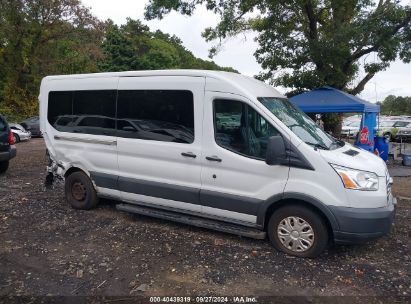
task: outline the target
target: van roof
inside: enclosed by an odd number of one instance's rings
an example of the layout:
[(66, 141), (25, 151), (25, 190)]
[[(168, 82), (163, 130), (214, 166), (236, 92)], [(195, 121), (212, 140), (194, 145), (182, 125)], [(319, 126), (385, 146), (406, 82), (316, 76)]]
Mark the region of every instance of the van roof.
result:
[(128, 77), (151, 76), (195, 76), (200, 77), (211, 76), (220, 77), (224, 75), (224, 77), (234, 77), (238, 76), (247, 77), (240, 74), (230, 72), (209, 70), (183, 69), (169, 69), (165, 70), (144, 70), (134, 71), (112, 72), (93, 73), (85, 74), (57, 75), (53, 76), (48, 76), (44, 79), (55, 79), (78, 78), (86, 78), (109, 77)]
[[(250, 77), (235, 73), (222, 71), (185, 69), (177, 69), (173, 70), (158, 70), (136, 71), (114, 72), (82, 74), (47, 76), (42, 81), (54, 80), (75, 79), (121, 77), (175, 76), (207, 77), (207, 89), (211, 91), (222, 91), (235, 93), (242, 92), (253, 96), (266, 97), (275, 97), (284, 98), (284, 96), (271, 86), (263, 82)], [(222, 80), (224, 84), (221, 83)]]

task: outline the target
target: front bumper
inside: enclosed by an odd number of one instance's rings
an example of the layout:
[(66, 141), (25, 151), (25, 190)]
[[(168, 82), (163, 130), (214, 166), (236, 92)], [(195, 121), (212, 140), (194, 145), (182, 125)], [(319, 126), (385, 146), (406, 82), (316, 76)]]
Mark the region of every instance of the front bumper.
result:
[(4, 152), (0, 152), (0, 161), (7, 161), (15, 157), (17, 153), (16, 147), (13, 145), (11, 145), (9, 151)]
[(355, 208), (331, 206), (329, 207), (334, 216), (339, 226), (339, 230), (334, 232), (334, 241), (338, 244), (350, 244), (361, 243), (384, 236), (390, 232), (392, 224), (394, 220), (396, 208), (396, 199), (392, 197), (387, 207), (379, 208)]
[(21, 141), (23, 141), (30, 140), (31, 138), (31, 134), (29, 133), (26, 133), (19, 135)]
[(411, 134), (397, 134), (397, 137), (396, 135), (395, 139), (397, 142), (402, 140), (405, 141), (411, 140)]

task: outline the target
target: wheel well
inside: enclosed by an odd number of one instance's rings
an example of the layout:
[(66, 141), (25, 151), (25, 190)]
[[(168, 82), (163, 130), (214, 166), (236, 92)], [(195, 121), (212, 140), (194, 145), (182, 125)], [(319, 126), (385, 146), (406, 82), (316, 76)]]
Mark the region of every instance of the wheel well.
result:
[(265, 232), (267, 230), (268, 222), (271, 216), (275, 211), (284, 206), (296, 205), (304, 207), (309, 209), (313, 211), (317, 214), (323, 219), (325, 224), (326, 224), (328, 232), (330, 238), (332, 238), (333, 234), (333, 230), (330, 222), (326, 215), (319, 208), (308, 202), (303, 200), (295, 199), (284, 199), (270, 205), (266, 212), (265, 217), (264, 224), (264, 228)]
[(75, 172), (85, 172), (79, 168), (76, 167), (72, 167), (70, 168), (65, 172), (64, 177), (65, 178), (66, 178), (70, 175)]

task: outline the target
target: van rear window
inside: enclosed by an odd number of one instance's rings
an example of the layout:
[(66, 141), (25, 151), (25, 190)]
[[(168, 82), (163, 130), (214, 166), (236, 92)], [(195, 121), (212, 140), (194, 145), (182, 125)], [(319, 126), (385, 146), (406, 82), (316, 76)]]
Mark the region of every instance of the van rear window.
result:
[(90, 90), (86, 91), (67, 91), (49, 92), (48, 122), (56, 129), (63, 132), (83, 133), (88, 134), (114, 136), (115, 132), (116, 93), (116, 90)]

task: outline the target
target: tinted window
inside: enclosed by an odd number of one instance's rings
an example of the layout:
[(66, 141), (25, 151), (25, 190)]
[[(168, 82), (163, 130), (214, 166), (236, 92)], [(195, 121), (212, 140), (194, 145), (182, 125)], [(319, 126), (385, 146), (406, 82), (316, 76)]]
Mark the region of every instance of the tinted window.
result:
[(72, 126), (73, 132), (78, 133), (109, 135), (115, 135), (115, 123), (116, 101), (116, 91), (112, 90), (101, 90), (99, 91), (77, 91), (74, 93), (73, 106), (73, 114), (78, 117)]
[(67, 126), (71, 124), (77, 117), (76, 117), (72, 115), (69, 115), (65, 116), (61, 116), (56, 120), (55, 125), (60, 126)]
[(69, 91), (60, 91), (58, 92), (49, 92), (48, 113), (48, 119), (49, 123), (57, 129), (57, 130), (62, 131), (55, 125), (58, 120), (67, 115), (72, 115), (72, 100), (73, 92)]
[(118, 92), (117, 126), (118, 136), (123, 137), (172, 142), (183, 143), (192, 143), (194, 140), (194, 113), (193, 94), (189, 91), (165, 90), (123, 90)]
[(96, 90), (92, 91), (79, 91), (49, 92), (49, 99), (48, 122), (60, 131), (67, 132), (115, 136), (115, 130), (116, 94), (116, 90)]
[(265, 159), (268, 138), (275, 135), (279, 135), (278, 131), (251, 107), (239, 101), (227, 100), (215, 100), (214, 105), (215, 141), (221, 146), (229, 150), (251, 157), (261, 159)]

